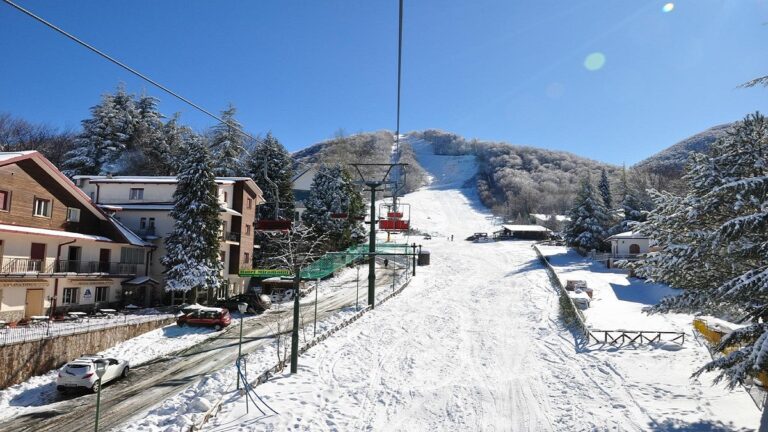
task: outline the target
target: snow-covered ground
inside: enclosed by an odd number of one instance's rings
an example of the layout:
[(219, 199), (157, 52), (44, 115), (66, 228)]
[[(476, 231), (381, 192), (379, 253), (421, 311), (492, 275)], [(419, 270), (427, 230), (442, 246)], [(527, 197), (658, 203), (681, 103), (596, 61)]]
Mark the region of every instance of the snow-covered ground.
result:
[(539, 246), (539, 249), (556, 271), (563, 285), (569, 280), (586, 280), (589, 287), (593, 289), (593, 298), (589, 309), (583, 310), (590, 328), (610, 330), (617, 329), (635, 330), (678, 331), (691, 332), (692, 316), (680, 314), (670, 314), (650, 315), (643, 313), (643, 308), (658, 303), (661, 298), (672, 295), (677, 295), (681, 292), (662, 284), (650, 284), (635, 278), (629, 278), (625, 270), (607, 268), (602, 264), (581, 256), (572, 249), (560, 246)]
[(302, 356), (297, 375), (284, 374), (255, 389), (280, 414), (262, 417), (253, 409), (246, 415), (244, 400), (233, 393), (219, 415), (208, 424), (208, 430), (225, 431), (276, 430), (431, 430), (632, 431), (655, 430), (750, 430), (758, 424), (759, 413), (743, 390), (730, 392), (720, 387), (711, 387), (708, 379), (690, 380), (689, 375), (709, 358), (703, 347), (689, 340), (683, 348), (672, 352), (666, 345), (623, 348), (593, 349), (576, 346), (572, 333), (560, 323), (557, 295), (529, 242), (468, 243), (460, 239), (474, 232), (492, 230), (491, 222), (471, 189), (459, 189), (476, 171), (471, 157), (433, 157), (419, 142), (415, 147), (421, 164), (432, 174), (432, 185), (403, 198), (412, 205), (412, 225), (423, 230), (443, 234), (425, 242), (432, 253), (431, 266), (419, 268), (417, 277), (401, 295), (386, 303)]
[[(188, 348), (218, 334), (211, 329), (190, 327), (180, 328), (174, 324), (142, 334), (98, 353), (105, 356), (128, 360), (131, 367), (139, 366), (157, 358)], [(55, 386), (55, 380), (59, 370), (53, 370), (45, 374), (33, 377), (22, 383), (10, 387), (0, 391), (0, 420), (22, 414), (29, 410), (48, 405), (55, 404), (60, 398)]]

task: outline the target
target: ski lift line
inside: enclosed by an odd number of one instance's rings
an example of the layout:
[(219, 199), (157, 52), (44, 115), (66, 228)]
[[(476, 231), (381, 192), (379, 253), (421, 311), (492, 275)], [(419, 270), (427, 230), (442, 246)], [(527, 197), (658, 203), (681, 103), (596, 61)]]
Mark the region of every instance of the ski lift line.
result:
[(259, 139), (237, 127), (232, 127), (232, 125), (213, 113), (146, 75), (134, 68), (117, 59), (50, 22), (10, 0), (2, 0), (7, 4), (41, 23), (114, 64), (140, 78), (199, 111), (236, 131), (260, 144), (264, 141)]

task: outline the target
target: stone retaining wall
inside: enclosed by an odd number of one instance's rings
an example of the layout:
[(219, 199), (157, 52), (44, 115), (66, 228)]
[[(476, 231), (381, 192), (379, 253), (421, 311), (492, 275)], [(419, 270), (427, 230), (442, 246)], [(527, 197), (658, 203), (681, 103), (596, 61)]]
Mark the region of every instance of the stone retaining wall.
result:
[(159, 320), (97, 330), (90, 332), (7, 345), (0, 347), (0, 390), (21, 382), (33, 376), (40, 375), (59, 367), (65, 363), (84, 354), (95, 353), (106, 349), (131, 338), (174, 322), (174, 317)]

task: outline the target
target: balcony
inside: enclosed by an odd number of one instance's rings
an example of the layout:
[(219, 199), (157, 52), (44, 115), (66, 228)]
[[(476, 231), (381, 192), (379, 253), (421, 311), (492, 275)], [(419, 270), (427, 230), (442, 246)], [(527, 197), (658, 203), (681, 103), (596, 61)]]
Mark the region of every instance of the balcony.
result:
[(225, 231), (227, 232), (222, 233), (221, 239), (224, 241), (239, 243), (241, 234), (238, 232)]
[(143, 239), (147, 240), (148, 239), (157, 239), (156, 230), (154, 226), (151, 227), (148, 227), (135, 230), (134, 232)]
[(60, 274), (65, 273), (84, 274), (121, 275), (130, 276), (144, 273), (144, 264), (134, 264), (114, 262), (59, 260), (39, 260), (23, 258), (7, 258), (2, 261), (2, 268), (0, 273), (5, 274), (27, 274), (31, 273), (42, 274)]

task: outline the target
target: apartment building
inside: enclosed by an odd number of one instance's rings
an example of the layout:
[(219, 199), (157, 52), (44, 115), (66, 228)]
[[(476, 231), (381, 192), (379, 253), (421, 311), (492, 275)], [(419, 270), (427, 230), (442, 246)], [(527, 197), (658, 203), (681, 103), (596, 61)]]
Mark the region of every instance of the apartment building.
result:
[(89, 198), (44, 157), (36, 151), (0, 152), (0, 321), (15, 321), (25, 317), (62, 314), (71, 310), (90, 310), (132, 302), (134, 294), (148, 293), (152, 285), (147, 264), (154, 248), (92, 203)]
[[(150, 277), (164, 285), (164, 268), (159, 262), (166, 252), (164, 239), (173, 230), (174, 220), (170, 215), (173, 205), (173, 197), (177, 184), (177, 177), (147, 176), (75, 176), (75, 183), (104, 211), (112, 215), (144, 240), (153, 244), (157, 250), (152, 256)], [(221, 226), (220, 258), (224, 264), (222, 274), (225, 284), (216, 290), (206, 294), (210, 300), (244, 292), (248, 281), (238, 276), (240, 268), (250, 268), (253, 256), (256, 207), (264, 202), (262, 191), (250, 177), (216, 177), (217, 191), (221, 208), (220, 214)]]

